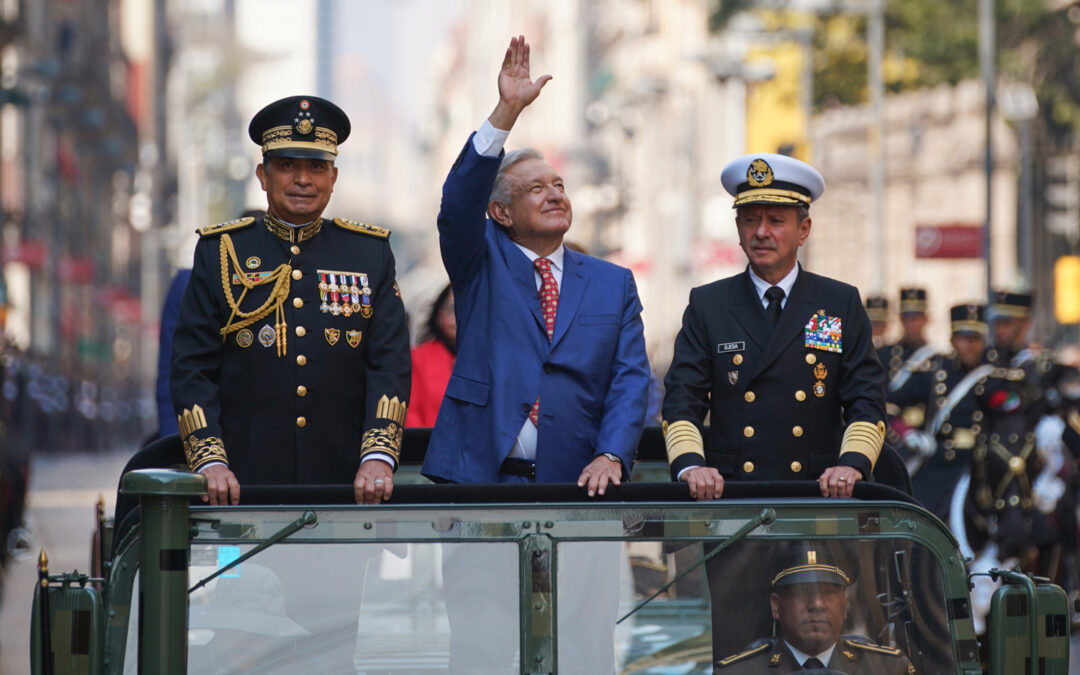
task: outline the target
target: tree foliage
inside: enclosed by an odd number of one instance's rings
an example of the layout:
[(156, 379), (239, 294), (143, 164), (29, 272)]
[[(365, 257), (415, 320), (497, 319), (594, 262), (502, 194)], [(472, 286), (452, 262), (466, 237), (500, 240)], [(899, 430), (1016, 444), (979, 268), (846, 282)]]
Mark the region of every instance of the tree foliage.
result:
[[(1051, 135), (1061, 139), (1080, 133), (1080, 32), (1080, 0), (995, 0), (997, 29), (997, 67), (1000, 78), (1030, 83), (1035, 88), (1043, 121)], [(887, 0), (885, 8), (885, 54), (883, 73), (887, 90), (899, 91), (980, 77), (978, 0)], [(867, 101), (867, 67), (866, 18), (857, 14), (833, 13), (813, 17), (814, 105), (819, 108), (833, 104), (853, 104)], [(735, 14), (744, 11), (759, 11), (750, 0), (713, 0), (709, 28), (720, 33)]]

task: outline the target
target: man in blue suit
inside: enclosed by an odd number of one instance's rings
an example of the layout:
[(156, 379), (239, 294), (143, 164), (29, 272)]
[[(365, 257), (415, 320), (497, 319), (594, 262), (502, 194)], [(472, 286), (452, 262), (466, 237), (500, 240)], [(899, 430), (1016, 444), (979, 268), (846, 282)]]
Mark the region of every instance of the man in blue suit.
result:
[(466, 144), (446, 179), (438, 222), (442, 257), (453, 287), (458, 325), (458, 355), (428, 449), (422, 473), (436, 480), (463, 483), (531, 481), (580, 483), (592, 495), (629, 474), (645, 419), (649, 380), (639, 301), (631, 271), (563, 247), (563, 237), (571, 225), (572, 210), (562, 177), (533, 149), (502, 153), (503, 144), (518, 115), (534, 100), (551, 76), (530, 80), (528, 47), (522, 38), (513, 39), (499, 76), (500, 101), (491, 115)]
[[(503, 144), (519, 115), (537, 96), (550, 77), (529, 78), (529, 47), (521, 37), (511, 40), (498, 79), (500, 100), (493, 113), (467, 142), (445, 182), (438, 223), (442, 256), (455, 296), (458, 354), (425, 458), (423, 474), (440, 482), (576, 482), (592, 496), (628, 477), (645, 420), (649, 383), (649, 370), (640, 315), (642, 310), (631, 271), (564, 248), (563, 237), (571, 225), (572, 210), (562, 177), (533, 149), (502, 153)], [(451, 628), (450, 669), (452, 673), (508, 672), (518, 645), (517, 548), (450, 543), (443, 548), (444, 595)], [(620, 547), (584, 541), (559, 547), (559, 659), (562, 672), (614, 673), (613, 636), (621, 565)]]

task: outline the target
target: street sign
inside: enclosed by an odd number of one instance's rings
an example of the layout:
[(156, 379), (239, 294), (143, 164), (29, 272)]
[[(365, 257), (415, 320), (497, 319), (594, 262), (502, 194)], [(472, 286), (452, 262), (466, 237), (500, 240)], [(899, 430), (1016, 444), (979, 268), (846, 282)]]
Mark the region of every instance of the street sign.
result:
[(947, 225), (924, 225), (916, 226), (916, 259), (966, 259), (983, 257), (983, 227), (977, 225), (949, 224)]

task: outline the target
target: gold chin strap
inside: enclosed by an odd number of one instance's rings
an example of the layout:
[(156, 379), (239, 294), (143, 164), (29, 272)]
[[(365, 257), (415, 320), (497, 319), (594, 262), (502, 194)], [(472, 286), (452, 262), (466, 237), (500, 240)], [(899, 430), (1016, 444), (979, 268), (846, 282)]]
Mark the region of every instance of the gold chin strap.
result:
[[(271, 311), (275, 311), (275, 328), (277, 336), (277, 357), (283, 357), (287, 350), (286, 324), (282, 305), (290, 293), (291, 266), (286, 263), (280, 265), (266, 277), (256, 281), (250, 280), (238, 260), (231, 238), (228, 234), (222, 234), (220, 240), (221, 280), (225, 297), (232, 312), (226, 325), (219, 331), (224, 340), (229, 333), (239, 330), (267, 316)], [(268, 299), (258, 308), (250, 312), (241, 311), (240, 306), (248, 290), (271, 283), (275, 284)], [(230, 260), (236, 276), (244, 287), (239, 299), (234, 300), (229, 281), (229, 264)]]

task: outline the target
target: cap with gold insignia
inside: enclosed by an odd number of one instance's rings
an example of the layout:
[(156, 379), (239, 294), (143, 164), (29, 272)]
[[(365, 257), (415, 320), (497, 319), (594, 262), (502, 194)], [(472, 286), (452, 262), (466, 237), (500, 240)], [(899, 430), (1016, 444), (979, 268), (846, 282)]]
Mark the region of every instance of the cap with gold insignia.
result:
[(734, 207), (755, 204), (799, 206), (807, 207), (824, 192), (824, 180), (818, 171), (808, 164), (792, 157), (771, 153), (757, 153), (743, 156), (729, 163), (722, 172), (721, 179), (723, 186), (735, 198)]
[(271, 103), (258, 112), (251, 120), (248, 131), (250, 139), (262, 147), (264, 157), (287, 157), (317, 159), (332, 161), (337, 157), (337, 146), (345, 141), (352, 129), (347, 116), (339, 107), (327, 100), (312, 96), (291, 96)]
[(922, 288), (911, 287), (900, 289), (900, 314), (922, 314), (926, 313), (928, 305), (927, 300), (927, 291)]
[(871, 322), (884, 322), (888, 320), (888, 301), (885, 297), (878, 295), (867, 296), (865, 303), (867, 314)]
[(1030, 293), (1013, 292), (1002, 290), (998, 290), (993, 292), (993, 300), (990, 310), (992, 318), (1027, 318), (1031, 313), (1033, 298)]
[(975, 334), (984, 336), (988, 334), (988, 328), (985, 315), (985, 305), (969, 303), (954, 306), (950, 308), (951, 326), (951, 333), (956, 334)]
[(792, 546), (772, 581), (773, 588), (780, 588), (796, 584), (813, 583), (830, 583), (847, 587), (851, 582), (850, 576), (837, 565), (833, 556), (826, 547), (806, 542), (802, 542)]

